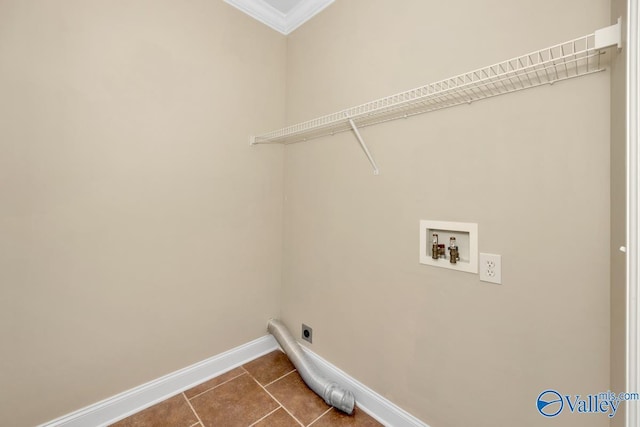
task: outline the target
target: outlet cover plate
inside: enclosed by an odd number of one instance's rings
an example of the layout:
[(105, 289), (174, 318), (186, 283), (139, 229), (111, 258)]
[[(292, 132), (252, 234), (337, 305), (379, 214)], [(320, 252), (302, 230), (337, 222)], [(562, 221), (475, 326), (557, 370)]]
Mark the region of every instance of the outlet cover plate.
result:
[(312, 328), (304, 324), (302, 324), (302, 329), (301, 338), (306, 341), (310, 343), (312, 343)]
[(480, 253), (479, 256), (479, 266), (480, 280), (486, 282), (498, 284), (502, 284), (501, 273), (501, 255), (496, 254)]

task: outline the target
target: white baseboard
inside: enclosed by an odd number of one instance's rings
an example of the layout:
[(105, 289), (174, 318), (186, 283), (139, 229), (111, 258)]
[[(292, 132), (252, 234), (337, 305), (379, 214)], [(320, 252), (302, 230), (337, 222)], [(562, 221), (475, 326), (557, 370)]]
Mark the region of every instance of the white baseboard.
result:
[(311, 351), (307, 347), (302, 347), (306, 354), (316, 365), (321, 373), (327, 378), (336, 382), (353, 393), (355, 397), (357, 406), (370, 415), (385, 426), (400, 427), (429, 427), (428, 425), (405, 411), (374, 391), (364, 385)]
[(179, 393), (207, 380), (215, 377), (247, 362), (279, 348), (278, 344), (271, 335), (267, 335), (223, 353), (152, 381), (47, 423), (38, 427), (84, 427), (91, 426), (99, 427), (106, 426)]
[[(38, 427), (85, 427), (90, 426), (103, 427), (120, 420), (205, 381), (279, 348), (278, 344), (271, 334), (260, 338), (208, 359), (162, 377), (42, 425)], [(337, 382), (354, 393), (358, 407), (386, 426), (401, 427), (430, 427), (320, 357), (307, 348), (302, 347), (324, 376)]]

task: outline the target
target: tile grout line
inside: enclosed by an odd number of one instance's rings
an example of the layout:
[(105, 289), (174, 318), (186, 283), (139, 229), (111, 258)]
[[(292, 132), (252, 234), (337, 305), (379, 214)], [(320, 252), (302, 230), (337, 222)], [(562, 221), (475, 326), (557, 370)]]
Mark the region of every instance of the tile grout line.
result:
[(333, 408), (331, 407), (328, 409), (314, 420), (307, 426), (310, 427), (319, 420), (325, 415), (330, 412)]
[(197, 413), (189, 400), (186, 396), (184, 392), (182, 394), (186, 401), (189, 406), (196, 417), (199, 423), (202, 427), (204, 427), (204, 424), (201, 419)]
[(248, 427), (251, 427), (257, 424), (271, 415), (277, 411), (281, 408), (285, 409), (280, 405), (275, 409), (253, 423)]
[[(247, 372), (243, 372), (236, 376), (213, 387), (206, 390), (192, 397), (186, 399), (189, 400), (194, 399), (208, 392), (228, 383), (229, 382), (234, 380), (244, 375), (248, 374)], [(185, 396), (186, 398), (186, 393)]]
[(291, 374), (298, 371), (295, 369), (291, 371), (272, 381), (265, 385), (263, 386), (266, 387), (267, 387), (278, 381)]
[(252, 377), (257, 384), (286, 411), (300, 426), (305, 427), (303, 423), (299, 420), (272, 394), (254, 378)]

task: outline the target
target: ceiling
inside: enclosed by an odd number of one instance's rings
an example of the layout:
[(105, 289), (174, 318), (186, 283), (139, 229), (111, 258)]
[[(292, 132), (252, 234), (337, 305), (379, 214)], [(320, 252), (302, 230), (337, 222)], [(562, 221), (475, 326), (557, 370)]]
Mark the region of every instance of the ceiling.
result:
[(281, 33), (287, 35), (312, 18), (332, 3), (335, 0), (224, 0), (229, 4), (268, 26)]
[(265, 2), (286, 15), (289, 12), (295, 7), (304, 2), (303, 0), (264, 0)]

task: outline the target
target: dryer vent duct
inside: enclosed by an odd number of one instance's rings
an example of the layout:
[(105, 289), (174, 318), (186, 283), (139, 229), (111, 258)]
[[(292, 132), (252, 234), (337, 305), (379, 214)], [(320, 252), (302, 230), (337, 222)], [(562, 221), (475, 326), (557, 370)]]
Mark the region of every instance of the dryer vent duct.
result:
[(318, 369), (306, 355), (299, 344), (298, 344), (282, 322), (276, 319), (271, 319), (268, 323), (268, 332), (272, 334), (293, 364), (308, 387), (321, 397), (323, 398), (326, 403), (348, 414), (352, 414), (355, 406), (355, 398), (353, 394), (336, 383), (327, 379), (321, 375)]

